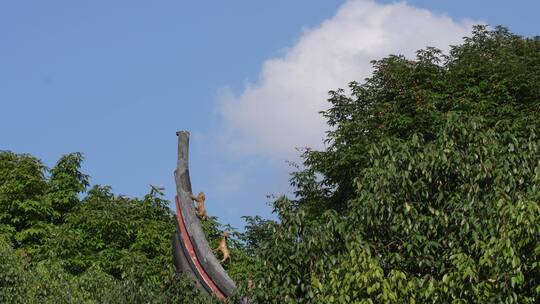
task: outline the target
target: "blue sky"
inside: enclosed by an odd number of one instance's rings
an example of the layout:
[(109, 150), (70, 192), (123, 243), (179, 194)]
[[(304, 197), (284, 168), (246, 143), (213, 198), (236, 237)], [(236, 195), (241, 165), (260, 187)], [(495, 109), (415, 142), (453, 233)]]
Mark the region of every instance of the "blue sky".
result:
[[(62, 154), (78, 151), (85, 153), (84, 171), (90, 175), (93, 184), (110, 184), (116, 193), (139, 197), (146, 193), (150, 184), (166, 187), (167, 197), (172, 200), (174, 193), (173, 177), (176, 149), (175, 130), (191, 130), (191, 172), (194, 191), (206, 191), (209, 212), (220, 217), (222, 222), (242, 227), (241, 215), (271, 215), (266, 195), (288, 193), (288, 169), (284, 160), (298, 160), (294, 146), (311, 146), (320, 149), (324, 130), (316, 112), (324, 106), (325, 92), (369, 75), (369, 61), (393, 52), (408, 54), (424, 45), (448, 45), (462, 37), (470, 24), (481, 22), (508, 26), (513, 32), (527, 36), (538, 35), (540, 4), (536, 1), (412, 1), (395, 5), (393, 1), (246, 1), (0, 1), (0, 150), (34, 154), (51, 167)], [(401, 38), (418, 36), (418, 40)]]

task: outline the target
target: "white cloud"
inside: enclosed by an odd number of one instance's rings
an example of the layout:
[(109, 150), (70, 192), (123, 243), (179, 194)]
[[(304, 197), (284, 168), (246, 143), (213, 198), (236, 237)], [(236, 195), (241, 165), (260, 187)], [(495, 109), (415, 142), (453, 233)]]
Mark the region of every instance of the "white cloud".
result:
[(241, 152), (251, 152), (272, 157), (292, 159), (297, 153), (294, 148), (307, 146), (321, 149), (324, 132), (328, 127), (319, 112), (327, 107), (327, 91), (346, 87), (347, 83), (353, 80), (360, 81), (369, 76), (372, 70), (370, 60), (383, 58), (390, 54), (402, 54), (408, 57), (413, 57), (417, 49), (432, 46), (445, 50), (449, 45), (459, 43), (462, 37), (467, 36), (474, 22), (468, 21), (457, 22), (446, 16), (438, 15), (426, 10), (413, 7), (405, 3), (399, 3), (384, 5), (365, 0), (352, 0), (345, 3), (334, 16), (312, 29), (305, 31), (294, 46), (288, 50), (284, 56), (267, 60), (263, 65), (258, 82), (247, 84), (243, 92), (238, 96), (230, 93), (220, 94), (219, 111), (225, 122), (224, 134), (231, 145)]

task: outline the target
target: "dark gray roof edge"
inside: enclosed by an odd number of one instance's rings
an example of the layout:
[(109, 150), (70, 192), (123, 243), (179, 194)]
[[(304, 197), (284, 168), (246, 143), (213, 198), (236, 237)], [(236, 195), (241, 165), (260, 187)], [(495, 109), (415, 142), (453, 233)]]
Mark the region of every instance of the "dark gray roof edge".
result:
[(178, 138), (178, 156), (177, 169), (175, 172), (176, 185), (180, 208), (183, 216), (185, 225), (195, 250), (196, 255), (204, 269), (220, 290), (228, 297), (234, 293), (236, 286), (232, 280), (214, 255), (207, 241), (199, 219), (196, 214), (191, 195), (192, 192), (189, 174), (188, 160), (189, 146), (189, 133), (185, 131), (177, 132)]
[[(195, 270), (195, 266), (193, 265), (185, 247), (183, 243), (180, 239), (179, 229), (172, 235), (173, 253), (173, 260), (177, 270), (181, 271), (187, 274), (195, 281), (197, 288), (207, 294), (212, 294), (210, 287), (205, 284), (203, 279), (200, 276)], [(178, 226), (178, 223), (175, 224)]]

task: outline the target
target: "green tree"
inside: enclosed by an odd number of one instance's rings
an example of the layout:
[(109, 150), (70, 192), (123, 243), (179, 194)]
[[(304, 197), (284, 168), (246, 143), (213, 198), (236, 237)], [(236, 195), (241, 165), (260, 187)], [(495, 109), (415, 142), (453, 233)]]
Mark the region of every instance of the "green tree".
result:
[[(153, 190), (141, 199), (114, 195), (109, 186), (94, 186), (88, 192), (89, 179), (80, 169), (83, 159), (79, 152), (62, 156), (54, 167), (49, 170), (35, 157), (0, 151), (0, 260), (0, 302), (15, 303), (211, 303), (216, 300), (202, 295), (191, 280), (176, 272), (172, 263), (171, 236), (176, 228), (168, 200), (163, 199), (163, 194)], [(222, 234), (217, 221), (213, 218), (208, 237), (213, 238)], [(234, 250), (239, 250), (240, 244)]]
[[(538, 128), (540, 124), (540, 38), (525, 38), (512, 34), (502, 26), (490, 32), (483, 26), (476, 26), (471, 37), (465, 39), (463, 44), (451, 47), (450, 53), (446, 55), (433, 47), (418, 51), (416, 60), (410, 60), (402, 56), (391, 56), (374, 62), (373, 76), (361, 83), (355, 82), (350, 83), (350, 96), (340, 89), (330, 93), (331, 108), (322, 113), (332, 128), (326, 139), (329, 146), (325, 151), (307, 151), (304, 155), (306, 170), (297, 173), (291, 182), (298, 188), (297, 194), (302, 198), (297, 203), (312, 207), (313, 214), (329, 209), (343, 210), (347, 201), (356, 195), (353, 181), (366, 166), (370, 144), (389, 138), (411, 139), (413, 134), (419, 134), (427, 141), (433, 140), (449, 112), (455, 112), (462, 116), (482, 116), (486, 124), (500, 131), (510, 130), (523, 134), (530, 128)], [(315, 178), (320, 175), (322, 179)]]
[(46, 200), (50, 201), (50, 204), (60, 217), (55, 221), (60, 221), (64, 219), (60, 216), (66, 214), (79, 205), (80, 201), (78, 195), (84, 192), (89, 185), (89, 180), (88, 176), (80, 171), (80, 167), (84, 158), (81, 153), (73, 153), (61, 157), (55, 166), (50, 171), (50, 177), (48, 181), (48, 190), (46, 194)]
[(47, 181), (45, 177), (46, 167), (37, 159), (29, 155), (19, 155), (9, 152), (4, 151), (0, 153), (0, 231), (8, 233), (15, 242), (17, 247), (24, 246), (32, 246), (32, 244), (40, 242), (49, 229), (49, 225), (54, 215), (54, 210), (50, 204), (42, 201), (48, 187)]
[(306, 150), (302, 169), (293, 174), (291, 182), (296, 188), (296, 199), (279, 198), (274, 204), (280, 222), (265, 230), (271, 235), (258, 246), (256, 269), (253, 273), (257, 289), (243, 292), (259, 303), (535, 303), (540, 299), (540, 152), (540, 38), (520, 38), (500, 26), (491, 32), (481, 25), (462, 44), (452, 47), (448, 56), (433, 48), (418, 51), (415, 61), (396, 55), (375, 62), (373, 76), (360, 83), (350, 83), (350, 95), (339, 89), (330, 93), (331, 108), (323, 113), (332, 128), (327, 137), (328, 148), (323, 151)]

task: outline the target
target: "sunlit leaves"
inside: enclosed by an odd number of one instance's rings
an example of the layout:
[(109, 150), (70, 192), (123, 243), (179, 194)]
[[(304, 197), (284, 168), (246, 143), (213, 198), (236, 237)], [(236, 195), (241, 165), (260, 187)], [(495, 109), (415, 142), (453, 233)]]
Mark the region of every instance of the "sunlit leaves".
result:
[(373, 76), (363, 81), (350, 83), (350, 93), (342, 89), (330, 92), (331, 107), (323, 113), (332, 129), (327, 135), (325, 151), (305, 150), (303, 168), (293, 174), (292, 181), (297, 197), (293, 200), (283, 198), (276, 201), (274, 206), (280, 221), (266, 230), (271, 233), (260, 246), (258, 258), (261, 264), (256, 275), (258, 289), (251, 291), (251, 297), (261, 303), (536, 303), (540, 296), (540, 207), (540, 141), (537, 136), (540, 129), (540, 40), (519, 37), (500, 27), (490, 32), (480, 25), (463, 44), (452, 47), (448, 56), (433, 48), (419, 51), (415, 60), (393, 55), (374, 62)]

